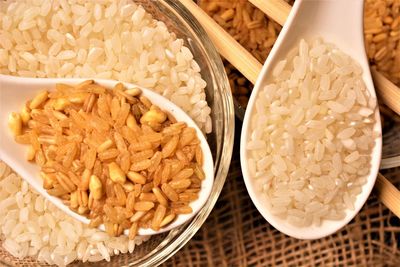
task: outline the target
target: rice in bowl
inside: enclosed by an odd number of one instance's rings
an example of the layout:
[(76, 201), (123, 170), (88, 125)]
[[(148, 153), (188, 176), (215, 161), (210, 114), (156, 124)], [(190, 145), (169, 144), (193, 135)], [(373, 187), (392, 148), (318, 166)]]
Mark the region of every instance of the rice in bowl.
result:
[[(113, 79), (134, 83), (151, 89), (164, 95), (186, 111), (198, 124), (205, 133), (211, 132), (210, 108), (207, 103), (204, 89), (206, 84), (200, 75), (200, 69), (189, 49), (183, 46), (183, 40), (177, 39), (174, 34), (169, 32), (163, 22), (155, 20), (141, 7), (127, 0), (113, 1), (46, 1), (1, 1), (0, 6), (0, 72), (4, 74), (31, 77), (79, 77)], [(140, 244), (144, 239), (138, 239), (130, 244), (124, 236), (106, 243), (101, 238), (102, 232), (82, 226), (82, 232), (88, 231), (81, 241), (69, 244), (69, 248), (73, 248), (70, 255), (63, 254), (63, 247), (57, 249), (56, 239), (44, 238), (42, 229), (35, 227), (28, 229), (26, 224), (21, 225), (26, 228), (18, 227), (14, 233), (28, 231), (31, 236), (25, 235), (22, 240), (13, 238), (8, 228), (1, 232), (4, 239), (3, 245), (9, 252), (22, 251), (12, 255), (20, 257), (37, 255), (39, 260), (52, 264), (63, 265), (76, 259), (93, 261), (108, 260), (111, 255), (132, 251), (135, 243)], [(3, 183), (15, 182), (17, 191), (26, 190), (26, 199), (34, 199), (34, 194), (39, 203), (46, 201), (34, 192), (8, 167), (1, 163)], [(22, 220), (26, 219), (26, 206), (18, 206), (6, 197), (1, 204), (5, 206), (2, 226), (17, 223), (20, 218), (20, 210), (23, 209)], [(63, 213), (49, 207), (43, 210), (43, 215), (50, 214), (58, 224), (68, 220)], [(32, 210), (28, 209), (28, 219), (33, 222), (40, 217)], [(59, 236), (59, 240), (67, 242), (56, 227), (53, 236)], [(15, 243), (24, 249), (15, 250)], [(11, 196), (10, 192), (3, 196)], [(51, 228), (49, 234), (53, 233)]]

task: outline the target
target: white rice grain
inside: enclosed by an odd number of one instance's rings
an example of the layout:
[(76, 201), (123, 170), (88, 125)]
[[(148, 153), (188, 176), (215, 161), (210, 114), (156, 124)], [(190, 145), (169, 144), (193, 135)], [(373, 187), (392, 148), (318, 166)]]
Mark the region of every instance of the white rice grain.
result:
[[(250, 124), (251, 134), (246, 146), (249, 156), (247, 163), (251, 178), (254, 177), (256, 186), (263, 189), (271, 213), (286, 218), (289, 223), (302, 227), (313, 224), (320, 225), (323, 220), (338, 220), (344, 218), (346, 209), (354, 209), (354, 202), (369, 172), (370, 154), (375, 142), (375, 135), (372, 130), (375, 112), (376, 100), (370, 97), (363, 82), (359, 66), (347, 55), (321, 40), (311, 43), (302, 40), (297, 48), (285, 59), (277, 63), (272, 74), (273, 78), (271, 83), (267, 85), (260, 91), (255, 103), (255, 110)], [(269, 174), (267, 179), (264, 174)]]

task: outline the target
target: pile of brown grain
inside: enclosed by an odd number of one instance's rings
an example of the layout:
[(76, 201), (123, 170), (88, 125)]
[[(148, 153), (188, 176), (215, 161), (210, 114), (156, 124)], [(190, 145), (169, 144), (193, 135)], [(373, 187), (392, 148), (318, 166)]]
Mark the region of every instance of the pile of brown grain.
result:
[(59, 197), (75, 211), (90, 218), (92, 228), (104, 223), (107, 232), (112, 236), (118, 236), (126, 229), (130, 229), (129, 237), (133, 239), (136, 235), (139, 227), (157, 230), (173, 221), (178, 214), (192, 213), (190, 202), (198, 198), (202, 181), (205, 177), (202, 168), (203, 156), (196, 130), (187, 126), (151, 103), (138, 88), (126, 89), (120, 82), (111, 91), (89, 80), (75, 86), (57, 83), (55, 92), (42, 91), (35, 98), (27, 102), (21, 113), (14, 113), (10, 115), (9, 125), (18, 143), (29, 145), (27, 159), (36, 162), (41, 168), (44, 188), (52, 195)]
[[(247, 1), (236, 1), (222, 0), (218, 1), (208, 0), (202, 0), (199, 4), (202, 9), (206, 11), (209, 15), (231, 35), (255, 57), (261, 62), (265, 61), (281, 29), (279, 24), (271, 20), (260, 10)], [(229, 63), (225, 61), (225, 66), (230, 82), (232, 92), (240, 104), (245, 107), (247, 104), (250, 93), (253, 86), (248, 80)]]
[(375, 65), (377, 69), (394, 83), (400, 86), (400, 0), (367, 0), (365, 4), (364, 21), (364, 31), (366, 43), (366, 49), (371, 65)]

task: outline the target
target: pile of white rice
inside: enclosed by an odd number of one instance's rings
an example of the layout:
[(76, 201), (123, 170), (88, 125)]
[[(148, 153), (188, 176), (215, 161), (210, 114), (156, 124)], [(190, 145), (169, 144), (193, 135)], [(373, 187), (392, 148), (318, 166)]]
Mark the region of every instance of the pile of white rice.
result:
[[(114, 79), (137, 84), (154, 90), (165, 96), (185, 110), (207, 134), (212, 130), (210, 114), (211, 110), (207, 103), (204, 89), (207, 83), (200, 77), (200, 69), (189, 49), (183, 45), (183, 41), (168, 31), (165, 24), (152, 18), (143, 8), (128, 0), (99, 0), (95, 1), (75, 0), (25, 0), (11, 1), (0, 1), (0, 73), (28, 77), (76, 77)], [(110, 256), (121, 253), (132, 252), (135, 245), (144, 242), (141, 237), (129, 242), (125, 236), (110, 238), (103, 232), (88, 227), (67, 217), (35, 192), (0, 160), (0, 218), (2, 246), (15, 257), (37, 256), (39, 260), (50, 264), (65, 265), (77, 259), (84, 261), (110, 260)]]
[(291, 224), (299, 226), (319, 225), (323, 219), (338, 220), (343, 218), (347, 209), (354, 209), (355, 200), (367, 178), (370, 168), (371, 152), (375, 144), (376, 135), (373, 130), (376, 103), (376, 99), (371, 97), (362, 79), (362, 69), (354, 60), (330, 44), (324, 43), (321, 39), (308, 43), (302, 40), (297, 48), (289, 54), (287, 58), (276, 65), (271, 83), (265, 86), (258, 94), (250, 126), (251, 136), (247, 146), (249, 158), (248, 164), (251, 176), (255, 179), (257, 186), (263, 190), (267, 199), (266, 203), (273, 214), (287, 219)]

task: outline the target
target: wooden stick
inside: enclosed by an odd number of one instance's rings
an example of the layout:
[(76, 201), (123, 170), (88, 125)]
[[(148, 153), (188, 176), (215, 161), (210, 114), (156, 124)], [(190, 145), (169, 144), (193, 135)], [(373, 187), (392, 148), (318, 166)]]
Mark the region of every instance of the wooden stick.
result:
[(291, 10), (291, 6), (287, 2), (280, 0), (249, 0), (253, 5), (257, 7), (272, 19), (282, 25), (284, 24)]
[(254, 84), (261, 70), (262, 66), (259, 61), (255, 58), (243, 47), (228, 33), (211, 18), (199, 7), (191, 0), (181, 0), (181, 2), (196, 18), (204, 28), (218, 50), (220, 54), (236, 67), (242, 74)]
[(374, 189), (375, 189), (379, 200), (393, 212), (396, 216), (400, 218), (400, 191), (392, 184), (383, 175), (379, 173), (377, 179)]
[[(400, 115), (400, 88), (399, 88), (374, 68), (371, 68), (371, 72), (373, 77), (374, 83), (376, 88), (380, 88), (382, 89), (381, 90), (377, 90), (377, 93), (380, 99), (381, 100), (391, 109), (395, 112)], [(384, 88), (386, 90), (382, 90)]]

